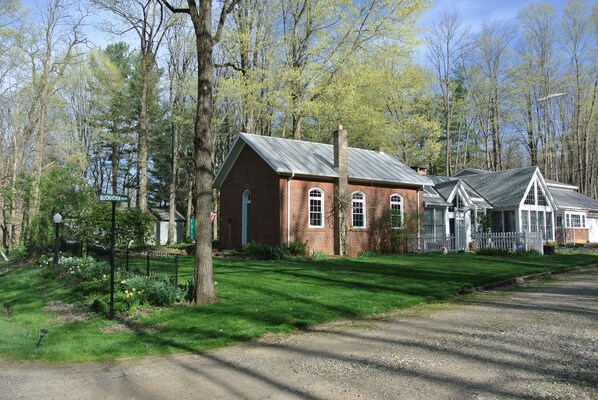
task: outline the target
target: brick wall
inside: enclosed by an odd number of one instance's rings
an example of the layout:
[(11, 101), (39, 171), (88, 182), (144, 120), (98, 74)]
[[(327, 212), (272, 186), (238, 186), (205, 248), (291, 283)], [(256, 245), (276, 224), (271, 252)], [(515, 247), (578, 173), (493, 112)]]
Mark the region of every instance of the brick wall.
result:
[[(290, 227), (287, 226), (288, 198), (288, 177), (279, 176), (247, 145), (241, 152), (220, 190), (220, 214), (219, 235), (222, 248), (240, 248), (242, 239), (242, 205), (243, 193), (248, 189), (251, 194), (251, 241), (276, 245), (287, 243), (287, 239), (306, 242), (310, 250), (334, 255), (334, 204), (335, 190), (333, 181), (319, 180), (311, 180), (295, 177), (290, 180)], [(349, 183), (347, 192), (362, 191), (366, 196), (366, 227), (362, 229), (351, 229), (348, 234), (348, 253), (353, 256), (366, 249), (378, 249), (380, 244), (374, 234), (374, 222), (382, 217), (390, 208), (390, 195), (399, 193), (403, 198), (403, 210), (405, 215), (417, 213), (417, 189), (401, 188), (390, 186), (378, 186)], [(313, 188), (320, 188), (324, 193), (324, 228), (309, 228), (309, 212), (308, 191)], [(423, 194), (420, 193), (420, 210), (423, 214)], [(347, 219), (351, 222), (350, 211)]]
[(278, 185), (279, 177), (249, 146), (245, 146), (223, 184), (220, 190), (220, 213), (221, 221), (219, 225), (219, 235), (222, 248), (240, 248), (242, 237), (242, 203), (243, 193), (248, 189), (251, 194), (251, 240), (262, 243), (275, 244), (280, 244), (280, 224), (279, 220), (280, 214), (279, 189)]
[(585, 244), (589, 242), (589, 228), (566, 228), (564, 234), (562, 228), (557, 228), (555, 233), (556, 237), (556, 241), (560, 244), (568, 244), (572, 243), (581, 244)]
[[(311, 251), (316, 251), (328, 254), (334, 254), (334, 195), (335, 191), (333, 182), (319, 181), (313, 181), (295, 178), (291, 180), (291, 217), (290, 240), (301, 240), (307, 243)], [(366, 198), (366, 227), (362, 229), (351, 229), (348, 234), (348, 251), (349, 255), (355, 255), (364, 250), (371, 249), (379, 249), (379, 243), (374, 232), (375, 221), (383, 217), (390, 208), (390, 197), (393, 193), (403, 196), (404, 215), (417, 213), (417, 189), (398, 188), (390, 186), (377, 186), (353, 184), (349, 183), (348, 192), (360, 191), (364, 193)], [(318, 188), (324, 191), (325, 222), (323, 228), (309, 228), (308, 217), (308, 191), (313, 188)], [(280, 202), (282, 206), (280, 216), (281, 243), (285, 243), (287, 239), (287, 179), (283, 177), (280, 181)], [(423, 214), (423, 194), (420, 193), (420, 210)], [(349, 211), (349, 225), (351, 216)]]

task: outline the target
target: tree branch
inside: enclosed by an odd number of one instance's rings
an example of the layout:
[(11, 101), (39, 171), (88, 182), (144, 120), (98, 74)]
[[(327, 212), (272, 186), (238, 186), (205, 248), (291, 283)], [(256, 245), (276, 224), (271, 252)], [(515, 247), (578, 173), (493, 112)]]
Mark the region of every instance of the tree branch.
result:
[(188, 8), (176, 8), (171, 5), (168, 0), (158, 0), (158, 2), (162, 4), (168, 8), (172, 13), (183, 13), (190, 14), (190, 9)]
[(228, 63), (214, 64), (214, 67), (218, 68), (229, 67), (230, 67), (237, 71), (243, 72), (245, 70), (241, 67), (240, 67), (233, 63), (227, 62)]
[(224, 2), (220, 16), (220, 18), (218, 24), (216, 33), (213, 38), (213, 44), (218, 43), (220, 40), (221, 35), (222, 31), (226, 18), (227, 15), (231, 13), (234, 9), (234, 7), (241, 1), (239, 0), (232, 0), (230, 5), (226, 8), (226, 1)]

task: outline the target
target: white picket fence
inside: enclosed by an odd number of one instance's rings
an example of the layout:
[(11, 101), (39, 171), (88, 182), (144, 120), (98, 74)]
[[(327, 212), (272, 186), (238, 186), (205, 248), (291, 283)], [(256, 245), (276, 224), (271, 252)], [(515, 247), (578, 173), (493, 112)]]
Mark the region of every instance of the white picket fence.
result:
[(480, 233), (472, 234), (476, 249), (493, 248), (499, 248), (511, 251), (520, 250), (526, 250), (526, 251), (534, 249), (543, 254), (543, 248), (544, 240), (542, 232), (507, 232), (505, 233)]
[(462, 250), (475, 250), (487, 248), (501, 248), (509, 251), (534, 249), (543, 254), (543, 236), (541, 232), (509, 232), (505, 233), (477, 233), (472, 236), (473, 242), (466, 249), (459, 245), (454, 235), (412, 235), (407, 242), (407, 251), (411, 253), (428, 252), (454, 252)]

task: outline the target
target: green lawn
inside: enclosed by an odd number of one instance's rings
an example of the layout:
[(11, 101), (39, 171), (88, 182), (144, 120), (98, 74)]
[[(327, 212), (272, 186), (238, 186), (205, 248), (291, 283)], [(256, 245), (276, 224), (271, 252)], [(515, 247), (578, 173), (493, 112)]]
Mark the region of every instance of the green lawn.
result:
[[(57, 314), (42, 310), (48, 302), (57, 301), (79, 304), (75, 292), (56, 281), (44, 279), (42, 268), (22, 267), (0, 274), (0, 302), (11, 306), (11, 313), (0, 313), (0, 358), (61, 362), (101, 360), (204, 350), (255, 338), (271, 332), (280, 333), (342, 318), (353, 318), (448, 298), (461, 289), (523, 275), (598, 263), (598, 255), (563, 255), (526, 258), (498, 258), (477, 256), (469, 254), (450, 255), (386, 256), (321, 261), (279, 262), (214, 258), (214, 272), (219, 303), (201, 307), (180, 305), (169, 308), (149, 308), (128, 322), (130, 331), (119, 331), (113, 325), (120, 323), (91, 314), (88, 320), (81, 322), (52, 321)], [(191, 278), (193, 273), (193, 258), (181, 257), (181, 281)], [(46, 328), (50, 331), (37, 348), (40, 328)]]

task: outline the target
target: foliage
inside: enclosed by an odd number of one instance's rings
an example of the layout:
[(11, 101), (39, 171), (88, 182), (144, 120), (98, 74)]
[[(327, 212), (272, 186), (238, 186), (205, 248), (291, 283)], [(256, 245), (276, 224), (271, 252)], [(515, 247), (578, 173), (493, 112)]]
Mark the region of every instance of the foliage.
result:
[[(310, 253), (307, 244), (301, 241), (294, 240), (285, 245), (272, 245), (255, 242), (246, 243), (243, 247), (243, 253), (254, 259), (261, 260), (288, 260), (305, 257)], [(230, 255), (235, 255), (234, 253)]]
[(476, 254), (484, 256), (504, 257), (509, 256), (512, 254), (509, 250), (501, 248), (494, 248), (489, 247), (485, 248), (476, 250)]
[(289, 242), (286, 247), (288, 248), (289, 252), (292, 256), (305, 256), (309, 253), (309, 249), (307, 243), (304, 242), (299, 240), (296, 240)]
[[(154, 220), (150, 215), (134, 208), (116, 208), (116, 247), (125, 249), (130, 248), (140, 249), (146, 247), (149, 240), (153, 236)], [(98, 203), (93, 207), (91, 211), (81, 223), (79, 233), (79, 238), (83, 240), (97, 243), (106, 246), (110, 246), (111, 222), (111, 204), (107, 203)]]
[(324, 261), (328, 259), (327, 255), (323, 253), (315, 251), (313, 252), (312, 253), (310, 259), (314, 261)]
[(530, 249), (528, 250), (517, 250), (513, 252), (513, 256), (516, 257), (534, 257), (543, 255), (537, 250), (535, 249)]
[(128, 304), (133, 303), (138, 306), (145, 301), (149, 304), (159, 306), (169, 306), (184, 299), (187, 295), (187, 291), (179, 287), (175, 287), (169, 280), (157, 278), (158, 277), (133, 276), (121, 282), (120, 289), (126, 296)]
[(512, 256), (515, 257), (534, 257), (542, 255), (540, 252), (534, 249), (525, 250), (523, 249), (512, 251), (506, 249), (500, 248), (484, 248), (476, 251), (476, 254), (485, 256), (504, 257)]
[(478, 213), (477, 216), (477, 222), (478, 232), (481, 233), (486, 233), (491, 231), (492, 225), (492, 214), (491, 212), (487, 212), (485, 213)]
[(399, 254), (407, 251), (406, 246), (412, 235), (417, 233), (419, 217), (416, 213), (410, 214), (404, 214), (402, 223), (400, 227), (393, 227), (391, 221), (391, 210), (387, 210), (382, 217), (373, 221), (371, 230), (370, 241), (371, 247), (382, 253), (386, 253)]
[(378, 255), (378, 252), (374, 250), (365, 250), (360, 253), (360, 257), (373, 257)]
[(252, 258), (259, 260), (282, 260), (291, 258), (291, 254), (288, 247), (281, 245), (272, 245), (255, 242), (251, 242), (244, 245), (242, 251), (247, 255)]
[(97, 201), (93, 190), (79, 174), (78, 168), (73, 164), (62, 167), (58, 166), (50, 169), (48, 173), (41, 178), (40, 185), (40, 213), (32, 216), (25, 235), (28, 249), (43, 248), (52, 244), (55, 236), (55, 225), (52, 218), (55, 213), (60, 213), (64, 219), (60, 231), (61, 237), (76, 235), (81, 221)]

